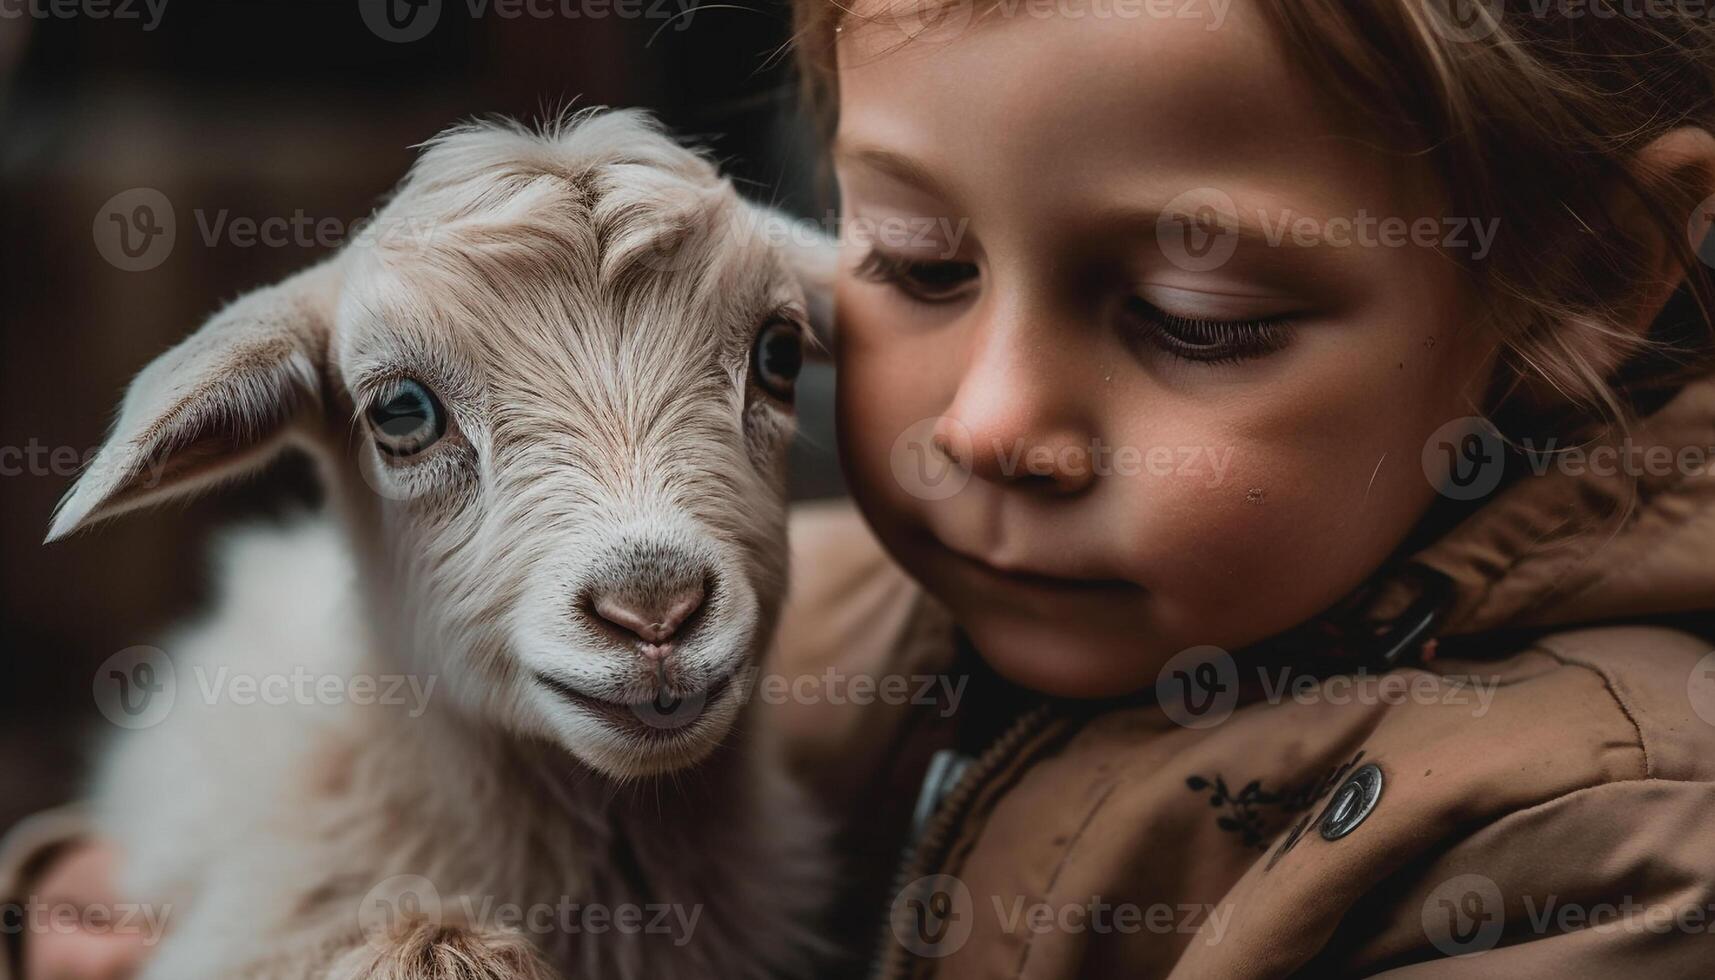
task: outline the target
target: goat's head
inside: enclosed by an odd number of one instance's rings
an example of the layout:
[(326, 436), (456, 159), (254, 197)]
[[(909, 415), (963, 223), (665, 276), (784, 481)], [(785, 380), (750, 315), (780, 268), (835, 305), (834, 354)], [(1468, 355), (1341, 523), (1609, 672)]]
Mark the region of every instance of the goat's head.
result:
[(375, 590), (377, 633), (418, 669), (436, 672), (459, 705), (528, 738), (547, 738), (614, 776), (644, 775), (696, 761), (723, 736), (739, 711), (750, 668), (767, 639), (784, 584), (784, 458), (806, 322), (806, 284), (826, 285), (831, 252), (813, 243), (759, 233), (763, 212), (742, 201), (707, 161), (663, 136), (640, 114), (590, 112), (540, 132), (499, 124), (459, 127), (433, 142), (366, 235), (323, 264), (237, 301), (138, 375), (111, 436), (57, 513), (50, 540), (104, 517), (237, 475), (294, 441), (312, 450), (349, 522)]

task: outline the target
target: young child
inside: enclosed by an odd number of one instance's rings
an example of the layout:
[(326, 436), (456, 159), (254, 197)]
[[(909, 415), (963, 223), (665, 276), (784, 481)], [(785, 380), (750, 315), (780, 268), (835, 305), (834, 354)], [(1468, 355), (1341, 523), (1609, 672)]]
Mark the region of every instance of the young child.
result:
[(1695, 251), (1715, 212), (1715, 26), (1699, 5), (1412, 0), (985, 0), (979, 3), (797, 0), (798, 45), (811, 93), (825, 111), (847, 234), (836, 300), (841, 453), (857, 507), (807, 507), (794, 525), (795, 579), (775, 663), (794, 695), (777, 716), (796, 766), (842, 824), (848, 972), (898, 977), (1135, 977), (1704, 975), (1715, 949), (1715, 660), (1687, 614), (1715, 606), (1715, 381), (1708, 377), (1710, 281)]
[(806, 676), (975, 675), (956, 705), (811, 704), (789, 722), (800, 769), (847, 822), (852, 929), (887, 977), (1609, 976), (1705, 976), (1715, 955), (1715, 656), (1671, 614), (1715, 607), (1715, 384), (1707, 376), (1709, 272), (1694, 252), (1715, 213), (1715, 28), (1701, 5), (1452, 4), (1438, 0), (1237, 0), (1229, 4), (1002, 0), (950, 5), (798, 0), (798, 43), (812, 96), (825, 111), (848, 240), (836, 300), (840, 451), (862, 520), (835, 508), (801, 514), (781, 669)]

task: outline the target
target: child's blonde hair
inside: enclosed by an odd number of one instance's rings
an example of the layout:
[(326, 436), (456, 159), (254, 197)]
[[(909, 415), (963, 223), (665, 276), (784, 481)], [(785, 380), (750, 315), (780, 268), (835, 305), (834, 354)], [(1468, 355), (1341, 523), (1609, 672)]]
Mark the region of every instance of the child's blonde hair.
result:
[[(1689, 234), (1703, 192), (1694, 183), (1636, 171), (1635, 153), (1675, 127), (1715, 125), (1715, 12), (1696, 0), (1626, 0), (1623, 8), (1606, 0), (1261, 0), (1287, 47), (1316, 82), (1374, 124), (1401, 152), (1425, 160), (1447, 189), (1449, 214), (1499, 222), (1496, 243), (1486, 258), (1463, 260), (1502, 345), (1506, 365), (1488, 409), (1497, 410), (1523, 379), (1538, 379), (1562, 395), (1572, 416), (1623, 422), (1649, 391), (1673, 387), (1711, 345), (1712, 282)], [(838, 0), (794, 0), (796, 47), (806, 99), (827, 135), (836, 121), (835, 30), (852, 15)], [(1648, 294), (1649, 279), (1660, 277), (1634, 216), (1641, 209), (1686, 272), (1686, 281), (1647, 338), (1628, 330), (1628, 308)], [(897, 0), (904, 4), (976, 3), (975, 22), (1000, 10), (994, 0)], [(1626, 371), (1611, 371), (1617, 350), (1628, 363)]]

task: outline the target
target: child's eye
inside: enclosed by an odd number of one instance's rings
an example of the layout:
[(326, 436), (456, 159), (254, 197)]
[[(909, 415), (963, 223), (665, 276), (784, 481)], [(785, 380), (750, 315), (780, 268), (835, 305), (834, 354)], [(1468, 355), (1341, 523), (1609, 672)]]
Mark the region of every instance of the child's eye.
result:
[(1128, 327), (1136, 339), (1185, 360), (1209, 363), (1237, 362), (1273, 353), (1285, 347), (1290, 338), (1288, 324), (1284, 319), (1264, 319), (1229, 321), (1197, 319), (1171, 314), (1135, 296), (1128, 299), (1125, 308)]
[(944, 303), (959, 299), (977, 278), (979, 270), (974, 263), (948, 260), (918, 260), (871, 250), (857, 266), (856, 274), (863, 279), (893, 286), (916, 301), (927, 303)]

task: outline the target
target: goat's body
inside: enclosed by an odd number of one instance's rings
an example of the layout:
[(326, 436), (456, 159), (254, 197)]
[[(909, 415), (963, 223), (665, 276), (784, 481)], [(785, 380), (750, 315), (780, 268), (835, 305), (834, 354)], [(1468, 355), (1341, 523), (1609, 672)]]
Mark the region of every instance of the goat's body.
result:
[(819, 871), (803, 816), (742, 716), (747, 685), (769, 640), (786, 579), (785, 482), (793, 386), (802, 355), (807, 284), (829, 281), (832, 250), (784, 251), (756, 232), (764, 219), (703, 156), (676, 143), (642, 113), (587, 111), (532, 129), (500, 121), (456, 127), (429, 143), (374, 225), (423, 233), (356, 241), (311, 269), (237, 300), (143, 370), (128, 391), (112, 435), (59, 509), (49, 536), (250, 471), (288, 444), (311, 452), (338, 521), (239, 536), (226, 551), (221, 604), (206, 621), (170, 641), (176, 702), (157, 726), (126, 734), (108, 757), (97, 794), (103, 829), (128, 851), (123, 884), (144, 902), (171, 903), (169, 936), (146, 972), (151, 980), (629, 977), (802, 975)]
[[(797, 972), (809, 941), (802, 913), (819, 906), (808, 822), (749, 747), (730, 746), (690, 773), (624, 787), (595, 774), (552, 745), (528, 742), (475, 719), (370, 641), (363, 582), (344, 535), (327, 522), (311, 521), (286, 531), (244, 531), (226, 546), (222, 602), (209, 618), (173, 639), (177, 702), (159, 726), (126, 735), (107, 759), (96, 792), (101, 828), (127, 851), (126, 891), (170, 906), (168, 937), (143, 975), (149, 980), (322, 977), (366, 943), (362, 916), (389, 912), (361, 907), (373, 889), (394, 876), (421, 876), (441, 901), (436, 921), (483, 935), (520, 929), (563, 976), (736, 977)], [(318, 678), (376, 678), (375, 696), (401, 704), (239, 703), (232, 682), (294, 674)]]

